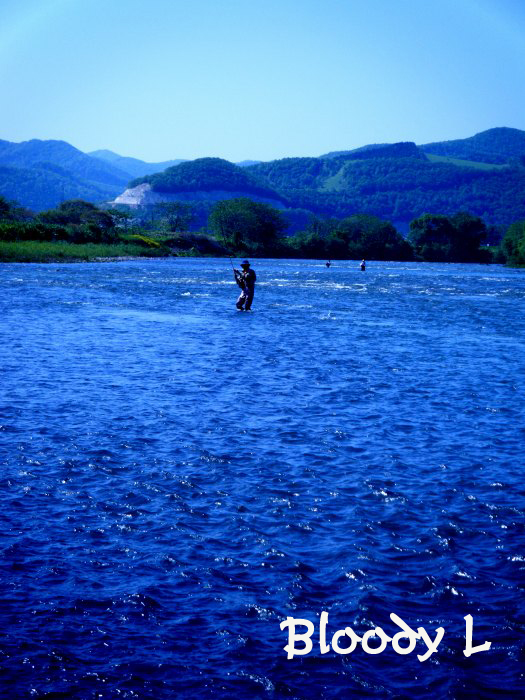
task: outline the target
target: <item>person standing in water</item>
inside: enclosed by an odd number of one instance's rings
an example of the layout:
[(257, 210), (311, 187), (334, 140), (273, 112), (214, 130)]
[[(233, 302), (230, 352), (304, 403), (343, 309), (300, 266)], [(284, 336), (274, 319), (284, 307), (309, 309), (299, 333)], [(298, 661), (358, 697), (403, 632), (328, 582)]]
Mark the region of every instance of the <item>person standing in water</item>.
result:
[(250, 311), (254, 294), (254, 288), (256, 280), (256, 272), (251, 268), (248, 260), (243, 260), (241, 264), (242, 272), (236, 269), (234, 269), (235, 280), (242, 290), (236, 304), (237, 309), (241, 311)]
[(363, 259), (360, 265), (361, 272), (366, 270), (366, 263), (364, 259)]

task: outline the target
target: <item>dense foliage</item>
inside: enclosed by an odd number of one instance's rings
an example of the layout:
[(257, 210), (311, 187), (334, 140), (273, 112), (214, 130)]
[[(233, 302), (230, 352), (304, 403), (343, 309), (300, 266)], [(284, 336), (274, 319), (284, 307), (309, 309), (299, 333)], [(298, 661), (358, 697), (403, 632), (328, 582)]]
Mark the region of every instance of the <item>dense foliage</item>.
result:
[(511, 225), (504, 236), (502, 243), (502, 250), (509, 264), (516, 265), (525, 265), (525, 220), (522, 220)]
[(415, 257), (412, 248), (390, 223), (369, 215), (355, 215), (341, 220), (333, 219), (324, 220), (313, 219), (308, 230), (286, 240), (286, 245), (290, 250), (294, 250), (298, 257), (337, 259), (353, 259), (364, 258), (380, 260), (411, 260)]
[(356, 215), (340, 219), (311, 217), (307, 228), (293, 236), (282, 237), (287, 223), (280, 212), (267, 205), (254, 202), (246, 198), (219, 202), (210, 214), (209, 227), (218, 239), (234, 252), (270, 256), (342, 259), (410, 260), (472, 262), (488, 261), (491, 257), (486, 248), (480, 248), (488, 232), (483, 221), (466, 213), (459, 213), (452, 217), (426, 215), (412, 222), (409, 240), (405, 240), (390, 222), (368, 215)]
[(252, 201), (248, 198), (238, 198), (217, 202), (210, 215), (209, 226), (211, 230), (217, 237), (236, 250), (254, 253), (261, 252), (268, 252), (274, 248), (278, 237), (286, 228), (286, 221), (278, 210), (264, 203)]
[(180, 232), (187, 231), (189, 228), (194, 216), (192, 208), (188, 203), (175, 201), (176, 202), (166, 202), (154, 205), (152, 214), (159, 220), (161, 230), (176, 232)]
[(486, 225), (482, 220), (467, 213), (461, 212), (452, 217), (427, 214), (411, 222), (408, 240), (412, 245), (417, 256), (424, 260), (432, 262), (485, 262), (491, 260), (487, 250), (479, 248), (487, 236)]
[(118, 239), (115, 217), (109, 212), (100, 210), (93, 204), (80, 200), (72, 200), (61, 203), (57, 209), (45, 211), (34, 217), (27, 214), (21, 217), (19, 209), (9, 204), (4, 198), (0, 198), (0, 226), (0, 240), (7, 241), (64, 241), (74, 243), (112, 243)]

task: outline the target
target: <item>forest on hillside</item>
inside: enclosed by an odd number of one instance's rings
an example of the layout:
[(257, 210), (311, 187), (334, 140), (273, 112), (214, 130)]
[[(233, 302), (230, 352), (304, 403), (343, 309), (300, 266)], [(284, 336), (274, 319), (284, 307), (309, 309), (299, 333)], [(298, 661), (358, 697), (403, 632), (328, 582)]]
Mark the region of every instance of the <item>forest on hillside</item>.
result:
[(191, 191), (207, 192), (215, 190), (220, 190), (230, 192), (241, 192), (281, 200), (281, 196), (261, 179), (248, 172), (248, 168), (242, 168), (220, 158), (203, 158), (192, 161), (184, 162), (158, 173), (135, 179), (130, 184), (130, 188), (143, 183), (149, 183), (154, 191), (162, 193), (193, 192)]
[(414, 218), (428, 212), (452, 215), (461, 210), (483, 218), (487, 224), (504, 229), (514, 221), (525, 217), (525, 200), (522, 195), (525, 190), (525, 168), (517, 165), (487, 170), (413, 158), (378, 158), (366, 160), (354, 160), (346, 155), (329, 159), (287, 159), (251, 166), (247, 169), (284, 195), (292, 207), (307, 209), (320, 215), (341, 216), (358, 213), (365, 213), (399, 222), (408, 222)]
[(357, 149), (330, 153), (320, 157), (288, 158), (241, 167), (220, 158), (205, 158), (179, 163), (159, 172), (135, 179), (123, 169), (130, 160), (134, 168), (148, 168), (147, 163), (101, 151), (102, 157), (83, 153), (64, 141), (42, 141), (35, 139), (20, 144), (0, 140), (0, 194), (37, 212), (58, 206), (62, 201), (81, 198), (98, 205), (108, 204), (128, 186), (146, 182), (158, 193), (180, 194), (197, 193), (192, 205), (197, 212), (190, 225), (194, 230), (204, 226), (214, 203), (207, 194), (218, 189), (234, 196), (263, 197), (286, 210), (291, 232), (301, 231), (308, 216), (343, 218), (356, 215), (374, 216), (392, 221), (404, 233), (408, 232), (410, 221), (427, 213), (452, 216), (459, 211), (465, 211), (484, 220), (488, 226), (498, 230), (500, 239), (509, 225), (525, 217), (525, 132), (516, 129), (495, 128), (462, 140), (438, 142), (419, 147), (411, 142), (392, 144), (370, 144)]

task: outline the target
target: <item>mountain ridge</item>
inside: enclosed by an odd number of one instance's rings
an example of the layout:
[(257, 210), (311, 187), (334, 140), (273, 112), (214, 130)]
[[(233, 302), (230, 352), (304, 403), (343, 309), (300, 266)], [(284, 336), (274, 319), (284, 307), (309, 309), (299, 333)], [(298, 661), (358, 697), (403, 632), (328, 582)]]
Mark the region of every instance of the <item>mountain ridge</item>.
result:
[(45, 161), (63, 167), (72, 173), (90, 182), (112, 185), (120, 185), (126, 183), (129, 179), (128, 174), (109, 164), (89, 156), (65, 141), (57, 140), (48, 140), (33, 139), (17, 143), (0, 140), (0, 164), (14, 167), (29, 168)]
[(164, 170), (169, 167), (185, 162), (184, 159), (177, 159), (159, 162), (148, 162), (132, 157), (122, 156), (114, 152), (107, 149), (103, 149), (90, 152), (87, 155), (109, 163), (129, 174), (131, 178), (139, 177), (155, 173)]
[[(525, 131), (504, 127), (497, 127), (467, 138), (418, 146), (413, 142), (370, 144), (348, 151), (337, 151), (318, 157), (288, 158), (265, 162), (244, 161), (237, 165), (224, 160), (211, 158), (179, 162), (161, 171), (142, 176), (151, 186), (152, 193), (160, 182), (170, 180), (171, 196), (186, 201), (213, 202), (220, 193), (229, 196), (262, 196), (307, 215), (343, 217), (357, 213), (376, 215), (406, 226), (411, 219), (427, 212), (451, 214), (463, 209), (483, 218), (490, 224), (502, 227), (525, 216)], [(104, 150), (85, 154), (64, 141), (34, 139), (18, 144), (0, 140), (0, 194), (37, 210), (54, 206), (66, 198), (83, 198), (98, 204), (110, 201), (117, 203), (125, 188), (128, 195), (133, 178), (117, 165), (127, 161), (144, 168), (145, 162)], [(148, 166), (154, 168), (177, 161), (165, 161)], [(219, 172), (213, 170), (221, 162)]]
[(329, 152), (318, 157), (322, 159), (344, 157), (355, 159), (365, 159), (377, 157), (381, 158), (396, 157), (408, 157), (420, 159), (425, 159), (424, 153), (416, 146), (415, 142), (398, 142), (390, 144), (388, 143), (380, 144), (370, 144), (354, 149), (347, 151), (341, 151)]
[(431, 143), (419, 146), (422, 152), (479, 162), (499, 164), (508, 163), (525, 155), (525, 131), (508, 127), (495, 127), (466, 138)]

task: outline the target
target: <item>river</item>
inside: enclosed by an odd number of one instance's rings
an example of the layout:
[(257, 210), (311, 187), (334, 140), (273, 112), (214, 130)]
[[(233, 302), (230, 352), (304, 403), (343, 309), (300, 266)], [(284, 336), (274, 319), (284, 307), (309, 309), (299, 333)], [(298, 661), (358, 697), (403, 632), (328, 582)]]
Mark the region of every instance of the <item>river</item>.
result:
[[(524, 697), (525, 489), (523, 483), (525, 427), (525, 271), (498, 266), (373, 262), (361, 273), (357, 261), (335, 262), (329, 270), (321, 261), (253, 260), (258, 279), (252, 313), (238, 313), (234, 305), (238, 292), (228, 260), (181, 258), (86, 264), (4, 264), (0, 266), (1, 383), (0, 388), (0, 664), (6, 698), (72, 698), (443, 698)], [(360, 643), (352, 653), (321, 652), (318, 633), (321, 613), (328, 613), (327, 644), (338, 629), (352, 628), (359, 637), (378, 626), (391, 638), (400, 631), (390, 613), (435, 638), (438, 626), (445, 630), (438, 648), (425, 662), (416, 658), (427, 650), (421, 638), (412, 654), (398, 654), (389, 643), (381, 654), (367, 653)], [(279, 626), (288, 616), (313, 622), (312, 652), (287, 659), (288, 630)], [(467, 615), (472, 615), (475, 646), (490, 640), (491, 649), (464, 656)]]

